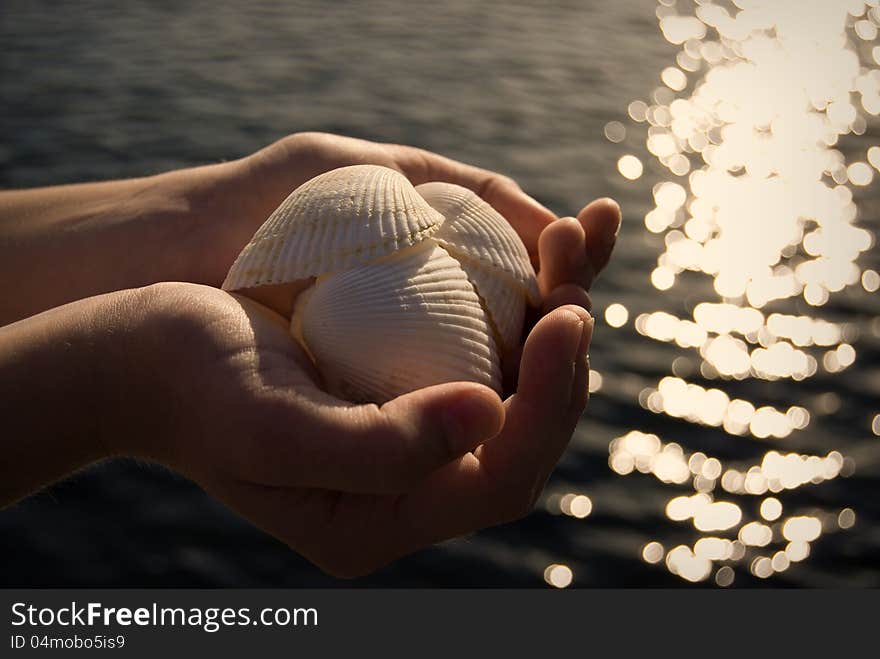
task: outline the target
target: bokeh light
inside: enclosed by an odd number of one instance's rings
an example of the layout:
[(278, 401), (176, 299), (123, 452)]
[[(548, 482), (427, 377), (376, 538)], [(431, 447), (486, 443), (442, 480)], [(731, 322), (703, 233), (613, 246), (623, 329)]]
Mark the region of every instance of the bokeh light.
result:
[[(638, 185), (651, 195), (643, 220), (647, 238), (661, 247), (648, 281), (667, 309), (616, 302), (605, 309), (608, 326), (621, 327), (631, 319), (636, 333), (675, 351), (669, 375), (655, 375), (636, 388), (639, 405), (650, 413), (706, 428), (712, 441), (683, 431), (681, 440), (654, 432), (650, 423), (615, 437), (609, 445), (609, 467), (621, 477), (647, 473), (678, 491), (666, 501), (664, 513), (669, 522), (690, 526), (696, 541), (666, 549), (658, 538), (642, 545), (641, 558), (693, 583), (712, 578), (718, 587), (733, 586), (739, 561), (747, 579), (769, 579), (810, 558), (811, 546), (829, 532), (852, 529), (857, 516), (851, 507), (824, 512), (789, 501), (790, 493), (853, 474), (856, 461), (829, 446), (826, 454), (814, 454), (816, 443), (798, 443), (799, 434), (846, 410), (844, 398), (830, 387), (812, 384), (856, 367), (867, 350), (859, 344), (865, 325), (844, 319), (835, 296), (872, 294), (880, 290), (880, 273), (862, 263), (875, 245), (874, 234), (859, 223), (859, 189), (878, 184), (880, 145), (860, 143), (853, 156), (841, 144), (852, 136), (863, 136), (880, 111), (880, 46), (858, 47), (879, 37), (880, 9), (876, 2), (768, 0), (661, 1), (656, 13), (664, 40), (680, 48), (672, 61), (658, 67), (660, 85), (626, 107), (630, 129), (605, 136), (625, 135), (629, 147), (641, 135), (645, 150), (621, 156), (617, 169), (631, 182), (650, 172)], [(800, 448), (755, 449), (751, 462), (712, 456), (707, 448), (719, 437)], [(880, 412), (868, 417), (871, 434), (880, 437)], [(811, 379), (809, 396), (795, 384)], [(880, 321), (869, 331), (880, 338)]]
[(544, 570), (544, 578), (546, 583), (556, 588), (566, 588), (572, 583), (573, 575), (571, 568), (563, 564), (551, 564)]

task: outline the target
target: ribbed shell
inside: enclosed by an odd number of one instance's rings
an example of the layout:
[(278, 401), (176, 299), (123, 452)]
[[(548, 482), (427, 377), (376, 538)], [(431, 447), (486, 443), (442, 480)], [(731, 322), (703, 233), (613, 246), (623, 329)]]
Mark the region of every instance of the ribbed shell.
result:
[(444, 218), (422, 198), (403, 174), (389, 168), (372, 165), (356, 165), (331, 170), (308, 181), (293, 191), (258, 230), (236, 260), (222, 285), (225, 291), (264, 285), (290, 282), (359, 265), (417, 243), (436, 233)]
[(457, 261), (433, 240), (426, 240), (421, 244), (370, 263), (319, 278), (310, 294), (297, 309), (292, 322), (293, 333), (301, 335), (330, 393), (351, 400), (381, 403), (409, 391), (444, 382), (466, 380), (481, 383), (500, 392), (500, 372), (498, 351), (484, 310), (473, 286)]
[(433, 238), (455, 255), (460, 255), (476, 261), (509, 277), (535, 307), (540, 303), (536, 277), (526, 249), (519, 237), (507, 221), (489, 204), (472, 191), (461, 186), (442, 182), (432, 182), (419, 185), (415, 189), (429, 204), (443, 215), (446, 221)]
[(507, 350), (518, 344), (522, 331), (525, 312), (525, 299), (520, 289), (511, 282), (509, 278), (498, 276), (496, 272), (487, 268), (478, 262), (462, 257), (459, 262), (484, 304), (502, 350)]

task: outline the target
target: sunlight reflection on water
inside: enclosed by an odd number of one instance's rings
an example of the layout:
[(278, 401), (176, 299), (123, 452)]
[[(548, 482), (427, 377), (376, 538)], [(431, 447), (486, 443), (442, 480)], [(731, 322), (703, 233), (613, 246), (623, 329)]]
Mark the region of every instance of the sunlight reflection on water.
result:
[[(650, 340), (675, 344), (683, 351), (671, 364), (672, 373), (640, 392), (639, 405), (655, 413), (722, 430), (732, 437), (779, 441), (808, 427), (814, 414), (833, 414), (841, 405), (832, 392), (816, 398), (814, 406), (793, 399), (786, 409), (736, 397), (724, 390), (737, 380), (802, 381), (820, 372), (840, 373), (858, 361), (858, 327), (821, 317), (821, 309), (839, 292), (858, 285), (870, 294), (880, 288), (880, 275), (857, 264), (858, 256), (875, 246), (873, 233), (855, 224), (859, 213), (850, 187), (871, 185), (880, 166), (880, 148), (872, 145), (861, 158), (849, 163), (838, 148), (841, 137), (866, 133), (869, 117), (880, 112), (880, 45), (860, 57), (859, 41), (876, 40), (880, 18), (877, 0), (734, 0), (730, 2), (661, 0), (656, 12), (663, 39), (681, 47), (673, 64), (659, 70), (661, 84), (647, 100), (633, 100), (627, 108), (630, 126), (611, 121), (604, 130), (607, 140), (620, 143), (628, 133), (645, 132), (643, 154), (624, 153), (617, 162), (620, 175), (636, 182), (655, 160), (668, 178), (652, 186), (654, 206), (643, 219), (648, 232), (665, 235), (665, 247), (649, 280), (660, 294), (696, 277), (709, 277), (712, 285), (687, 319), (662, 310), (640, 313), (633, 318), (636, 332)], [(756, 464), (725, 462), (634, 428), (610, 442), (609, 467), (619, 475), (651, 474), (667, 485), (692, 485), (694, 494), (671, 497), (664, 512), (671, 522), (690, 523), (698, 533), (693, 545), (680, 544), (667, 550), (658, 540), (648, 540), (641, 549), (641, 560), (664, 567), (686, 581), (733, 585), (738, 568), (764, 580), (810, 557), (810, 547), (824, 535), (854, 526), (854, 510), (790, 510), (776, 494), (852, 474), (855, 462), (834, 449), (821, 456), (774, 449), (766, 451)], [(617, 302), (605, 310), (607, 326), (622, 328), (632, 312)], [(755, 518), (727, 497), (762, 497)], [(813, 314), (796, 313), (798, 299), (816, 310)], [(718, 382), (709, 388), (688, 380), (699, 377)], [(871, 430), (880, 435), (880, 422), (874, 417)]]

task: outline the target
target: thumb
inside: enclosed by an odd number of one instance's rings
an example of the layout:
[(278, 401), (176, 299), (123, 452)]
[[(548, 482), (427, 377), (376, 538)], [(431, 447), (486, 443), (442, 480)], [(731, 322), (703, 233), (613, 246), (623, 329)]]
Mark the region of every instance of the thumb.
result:
[(297, 449), (302, 486), (327, 488), (341, 491), (378, 493), (399, 492), (409, 489), (433, 471), (497, 435), (504, 424), (504, 407), (496, 392), (477, 383), (453, 382), (428, 387), (405, 394), (382, 405), (317, 405), (310, 409), (303, 433), (298, 433)]

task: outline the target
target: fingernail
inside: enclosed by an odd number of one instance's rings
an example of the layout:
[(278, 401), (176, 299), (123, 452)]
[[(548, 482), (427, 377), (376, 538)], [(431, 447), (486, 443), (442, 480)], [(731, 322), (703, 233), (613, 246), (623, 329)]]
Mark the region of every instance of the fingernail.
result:
[(608, 199), (611, 203), (616, 208), (618, 219), (617, 227), (614, 233), (615, 238), (619, 236), (622, 226), (622, 210), (618, 202), (612, 199)]
[(572, 309), (567, 309), (566, 314), (575, 318), (576, 322), (570, 323), (568, 331), (570, 336), (567, 340), (566, 351), (569, 354), (572, 361), (576, 360), (580, 351), (580, 347), (583, 337), (585, 322), (589, 315), (586, 311), (579, 307), (577, 312)]
[(618, 202), (610, 197), (602, 198), (602, 202), (614, 209), (618, 219), (617, 225), (613, 234), (613, 235), (605, 233), (605, 241), (610, 242), (617, 238), (620, 232), (622, 225), (622, 211)]
[(588, 353), (592, 338), (594, 327), (594, 318), (588, 314), (588, 318), (584, 321), (577, 354), (578, 359), (581, 360), (585, 358)]
[(491, 408), (487, 400), (483, 396), (465, 394), (447, 408), (444, 420), (448, 444), (452, 453), (459, 455), (466, 453), (494, 436), (500, 430), (497, 412)]

